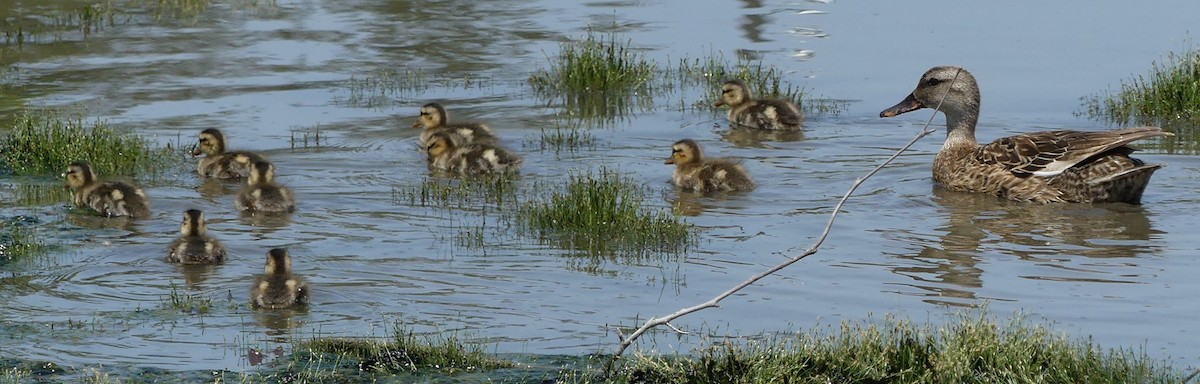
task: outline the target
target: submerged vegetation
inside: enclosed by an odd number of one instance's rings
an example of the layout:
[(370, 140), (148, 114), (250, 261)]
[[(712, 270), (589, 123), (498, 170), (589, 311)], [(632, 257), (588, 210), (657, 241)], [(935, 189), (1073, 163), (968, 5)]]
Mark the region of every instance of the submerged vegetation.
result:
[(1185, 121), (1191, 123), (1184, 125), (1195, 126), (1195, 122), (1200, 121), (1200, 51), (1192, 49), (1181, 53), (1169, 53), (1161, 63), (1152, 63), (1149, 74), (1121, 81), (1120, 90), (1116, 92), (1107, 91), (1085, 98), (1086, 113), (1090, 118), (1106, 120), (1118, 124), (1137, 124), (1154, 125), (1167, 124), (1172, 121)]
[(0, 221), (0, 265), (13, 260), (47, 253), (48, 247), (38, 235), (33, 225), (37, 222), (36, 218), (25, 216), (17, 216)]
[(12, 130), (7, 136), (0, 138), (0, 167), (4, 171), (19, 175), (59, 175), (70, 162), (81, 160), (89, 161), (101, 174), (136, 175), (152, 177), (170, 173), (178, 168), (183, 158), (181, 151), (173, 147), (153, 148), (147, 141), (136, 135), (119, 131), (101, 120), (87, 124), (81, 116), (53, 110), (25, 110), (14, 117), (11, 124)]
[(570, 176), (563, 192), (554, 192), (524, 203), (518, 211), (518, 219), (524, 232), (536, 235), (544, 241), (548, 241), (595, 256), (606, 255), (630, 255), (639, 256), (659, 252), (678, 254), (685, 252), (694, 242), (695, 230), (667, 209), (651, 209), (644, 206), (645, 190), (640, 184), (613, 171), (601, 169), (598, 173), (575, 174)]
[(391, 338), (382, 341), (370, 339), (334, 338), (317, 338), (301, 343), (297, 348), (315, 355), (328, 354), (336, 355), (338, 361), (345, 361), (355, 365), (359, 370), (371, 372), (414, 372), (423, 370), (447, 374), (465, 372), (489, 370), (512, 367), (513, 363), (485, 353), (482, 344), (464, 342), (455, 334), (442, 334), (420, 337), (411, 330), (397, 324)]

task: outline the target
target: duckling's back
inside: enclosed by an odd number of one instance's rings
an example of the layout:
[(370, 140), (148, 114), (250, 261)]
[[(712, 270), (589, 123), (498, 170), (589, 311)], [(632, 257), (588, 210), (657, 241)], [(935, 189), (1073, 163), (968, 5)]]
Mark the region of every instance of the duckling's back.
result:
[(141, 189), (122, 182), (102, 182), (95, 185), (95, 187), (80, 191), (76, 201), (84, 204), (105, 216), (113, 217), (120, 216), (127, 216), (139, 218), (149, 217), (150, 213), (148, 198)]
[(309, 291), (307, 284), (302, 278), (288, 274), (259, 276), (251, 290), (252, 306), (273, 309), (286, 308), (298, 305), (304, 305), (308, 303)]

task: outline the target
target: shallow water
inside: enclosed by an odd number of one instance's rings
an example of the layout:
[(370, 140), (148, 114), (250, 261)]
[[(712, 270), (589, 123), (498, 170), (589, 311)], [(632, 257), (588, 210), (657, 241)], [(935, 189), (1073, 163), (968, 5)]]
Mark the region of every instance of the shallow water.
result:
[[(0, 265), (0, 355), (81, 365), (122, 365), (176, 369), (249, 369), (246, 348), (270, 350), (294, 337), (379, 336), (397, 319), (421, 331), (458, 330), (495, 345), (498, 352), (581, 354), (615, 348), (614, 326), (636, 326), (639, 320), (694, 305), (810, 246), (827, 221), (830, 209), (850, 184), (917, 134), (929, 111), (881, 120), (876, 115), (908, 94), (924, 69), (954, 63), (970, 69), (981, 82), (984, 103), (980, 140), (1034, 130), (1063, 128), (1106, 129), (1107, 125), (1074, 117), (1081, 97), (1112, 87), (1185, 43), (1200, 4), (1191, 2), (1098, 5), (1079, 1), (1005, 4), (801, 2), (600, 2), (576, 4), (516, 1), (415, 4), (386, 1), (281, 1), (270, 6), (220, 1), (194, 17), (155, 19), (141, 13), (86, 35), (74, 31), (1, 47), (5, 114), (19, 107), (84, 105), (88, 112), (163, 143), (191, 142), (202, 128), (221, 128), (234, 148), (261, 151), (279, 166), (279, 180), (296, 191), (300, 209), (288, 218), (244, 216), (233, 210), (232, 186), (200, 179), (190, 172), (150, 183), (154, 217), (131, 223), (88, 217), (58, 202), (16, 206), (17, 185), (58, 183), (52, 179), (2, 178), (0, 216), (35, 215), (42, 235), (66, 246), (47, 257)], [(1093, 335), (1104, 347), (1142, 347), (1153, 356), (1186, 367), (1200, 362), (1200, 336), (1193, 329), (1198, 240), (1190, 235), (1200, 159), (1147, 150), (1140, 158), (1169, 165), (1156, 174), (1141, 206), (1032, 206), (936, 189), (928, 177), (941, 134), (926, 138), (863, 186), (841, 214), (821, 252), (675, 325), (718, 336), (794, 330), (886, 313), (939, 322), (959, 307), (986, 305), (998, 316), (1020, 311), (1072, 335)], [(648, 185), (653, 206), (678, 208), (700, 231), (700, 242), (683, 258), (589, 259), (505, 229), (503, 214), (478, 202), (450, 209), (417, 205), (393, 194), (419, 184), (428, 172), (414, 147), (416, 108), (432, 99), (446, 104), (455, 118), (488, 121), (525, 160), (517, 189), (544, 188), (571, 173), (608, 167)], [(597, 31), (618, 31), (653, 60), (668, 64), (713, 53), (757, 58), (787, 71), (787, 80), (825, 98), (852, 100), (842, 113), (809, 117), (803, 141), (761, 142), (725, 135), (723, 114), (677, 107), (705, 101), (702, 91), (689, 88), (629, 107), (629, 115), (588, 124), (596, 147), (556, 153), (530, 143), (564, 111), (559, 101), (537, 98), (524, 80), (557, 52), (559, 42), (583, 37), (589, 25)], [(753, 193), (712, 197), (681, 196), (667, 184), (671, 168), (662, 164), (672, 141), (695, 137), (711, 155), (741, 157), (761, 186)], [(291, 313), (247, 310), (246, 291), (270, 247), (290, 248), (297, 270), (315, 286), (312, 307)], [(165, 247), (177, 234), (180, 213), (189, 207), (206, 211), (210, 230), (230, 247), (230, 262), (216, 267), (183, 267), (164, 263)], [(428, 86), (364, 91), (348, 84), (388, 70), (422, 70)], [(160, 309), (171, 289), (214, 299), (212, 311), (203, 315)], [(638, 343), (643, 350), (689, 350), (705, 339), (657, 334)], [(292, 138), (319, 132), (323, 141), (305, 146)], [(460, 239), (473, 230), (485, 235), (481, 245)], [(10, 20), (22, 7), (0, 1)]]

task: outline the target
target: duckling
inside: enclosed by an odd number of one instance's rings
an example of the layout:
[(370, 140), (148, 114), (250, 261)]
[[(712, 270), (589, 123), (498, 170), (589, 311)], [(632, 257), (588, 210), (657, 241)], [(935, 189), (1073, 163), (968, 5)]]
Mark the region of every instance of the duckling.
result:
[(123, 182), (108, 181), (104, 182), (100, 181), (88, 162), (78, 161), (70, 164), (63, 176), (67, 181), (66, 187), (72, 190), (74, 204), (78, 207), (88, 207), (107, 217), (126, 216), (137, 218), (143, 218), (150, 215), (150, 211), (147, 197), (142, 189)]
[(430, 168), (465, 174), (478, 174), (515, 172), (523, 162), (521, 158), (502, 148), (492, 145), (479, 143), (463, 144), (463, 138), (448, 132), (437, 132), (430, 137), (428, 145), (426, 149)]
[(181, 236), (172, 242), (168, 249), (167, 261), (188, 264), (202, 264), (221, 263), (226, 259), (226, 251), (221, 242), (206, 233), (205, 217), (202, 211), (194, 209), (190, 209), (184, 212), (183, 219), (180, 229)]
[(295, 200), (291, 191), (284, 186), (278, 184), (273, 181), (275, 168), (271, 163), (264, 161), (259, 161), (251, 164), (250, 173), (246, 184), (239, 192), (235, 203), (237, 210), (263, 212), (292, 212), (295, 208)]
[(754, 129), (773, 130), (800, 130), (803, 117), (801, 109), (794, 103), (788, 100), (772, 99), (754, 99), (748, 86), (740, 80), (731, 80), (723, 84), (720, 99), (714, 104), (716, 108), (727, 104), (730, 108), (727, 114), (728, 120), (735, 125)]
[(429, 141), (433, 134), (440, 132), (448, 132), (460, 136), (464, 144), (470, 144), (474, 143), (496, 145), (498, 141), (492, 129), (483, 123), (465, 123), (451, 124), (447, 123), (448, 115), (444, 108), (439, 103), (430, 103), (420, 107), (418, 121), (413, 124), (413, 128), (424, 128), (420, 136), (418, 144), (422, 151), (428, 148)]
[(226, 152), (226, 141), (222, 133), (217, 129), (210, 128), (203, 131), (199, 134), (199, 143), (196, 149), (192, 152), (192, 156), (205, 155), (198, 163), (198, 173), (203, 176), (227, 179), (248, 177), (250, 171), (250, 163), (265, 161), (264, 157), (256, 153), (245, 151), (238, 151)]
[(676, 168), (673, 175), (673, 184), (685, 190), (705, 193), (712, 192), (747, 191), (754, 190), (755, 184), (739, 161), (724, 159), (705, 159), (699, 146), (696, 142), (690, 139), (684, 139), (672, 144), (672, 153), (664, 164), (675, 164)]
[(282, 248), (275, 248), (268, 252), (263, 275), (257, 277), (250, 293), (252, 307), (259, 308), (278, 309), (307, 304), (309, 299), (309, 287), (302, 277), (292, 275), (291, 260), (288, 251)]

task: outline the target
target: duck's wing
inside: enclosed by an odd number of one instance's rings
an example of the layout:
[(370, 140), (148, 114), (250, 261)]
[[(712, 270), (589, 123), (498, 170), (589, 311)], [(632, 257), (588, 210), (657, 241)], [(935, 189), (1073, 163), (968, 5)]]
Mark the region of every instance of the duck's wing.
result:
[[(1037, 132), (1001, 138), (991, 143), (981, 146), (975, 153), (975, 159), (984, 164), (998, 164), (1003, 166), (1018, 177), (1040, 176), (1046, 177), (1057, 175), (1067, 169), (1096, 156), (1125, 146), (1131, 142), (1145, 138), (1170, 135), (1158, 127), (1136, 127), (1109, 131), (1051, 131)], [(1132, 151), (1131, 147), (1124, 151)]]

